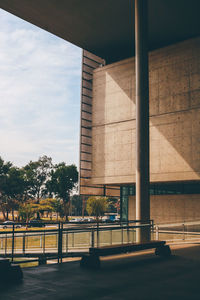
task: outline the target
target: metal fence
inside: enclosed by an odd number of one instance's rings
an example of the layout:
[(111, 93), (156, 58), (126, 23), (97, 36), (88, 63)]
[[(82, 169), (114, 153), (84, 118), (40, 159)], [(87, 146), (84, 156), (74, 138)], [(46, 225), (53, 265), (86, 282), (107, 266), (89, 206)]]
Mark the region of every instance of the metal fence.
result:
[(192, 241), (200, 239), (200, 221), (195, 221), (187, 222), (183, 222), (172, 224), (165, 224), (155, 225), (154, 228), (153, 235), (154, 239), (159, 240), (164, 240), (168, 242), (191, 241), (192, 243)]
[(45, 223), (46, 227), (43, 229), (31, 229), (26, 228), (27, 224), (20, 224), (24, 227), (18, 229), (15, 224), (10, 229), (0, 231), (0, 256), (6, 257), (10, 257), (13, 264), (18, 259), (17, 263), (37, 261), (40, 263), (44, 263), (48, 259), (56, 259), (60, 263), (64, 257), (71, 257), (80, 256), (84, 253), (88, 252), (90, 247), (104, 246), (109, 245), (128, 243), (132, 243), (136, 241), (136, 232), (137, 228), (146, 227), (153, 229), (153, 225), (152, 221), (148, 222), (136, 221), (130, 221), (127, 223), (99, 224), (78, 224), (76, 225), (68, 223)]
[(15, 228), (19, 224), (14, 224), (7, 229), (3, 229), (3, 223), (0, 223), (0, 253), (0, 257), (9, 257), (13, 263), (18, 263), (35, 262), (44, 263), (48, 260), (55, 259), (60, 263), (64, 257), (79, 257), (84, 253), (88, 253), (90, 247), (105, 246), (110, 245), (132, 243), (136, 242), (136, 229), (147, 226), (151, 228), (151, 239), (158, 240), (164, 240), (168, 242), (193, 241), (200, 238), (200, 222), (198, 222), (158, 225), (154, 226), (153, 221), (146, 222), (138, 221), (130, 221), (125, 223), (96, 224), (84, 223), (77, 224), (67, 223), (45, 223), (46, 227), (41, 229), (35, 228), (27, 228), (27, 224), (23, 223), (21, 228)]

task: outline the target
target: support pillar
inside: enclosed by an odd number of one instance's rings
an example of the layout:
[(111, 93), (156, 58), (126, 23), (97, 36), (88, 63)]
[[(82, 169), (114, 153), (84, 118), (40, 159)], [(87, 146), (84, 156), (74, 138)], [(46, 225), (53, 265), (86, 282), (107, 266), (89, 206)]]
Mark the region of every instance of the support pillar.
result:
[[(148, 0), (135, 0), (135, 42), (136, 84), (136, 220), (148, 221), (150, 218), (150, 210), (149, 187), (149, 85), (148, 62)], [(137, 241), (140, 242), (150, 240), (150, 228), (143, 228), (137, 231)]]

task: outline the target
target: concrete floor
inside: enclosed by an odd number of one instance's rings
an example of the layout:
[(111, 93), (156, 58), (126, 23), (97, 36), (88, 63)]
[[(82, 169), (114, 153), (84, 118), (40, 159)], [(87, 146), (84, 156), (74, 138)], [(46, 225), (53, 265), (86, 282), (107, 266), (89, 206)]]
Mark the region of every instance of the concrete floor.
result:
[(80, 269), (78, 261), (69, 262), (61, 264), (49, 265), (24, 269), (24, 277), (23, 282), (14, 286), (1, 287), (0, 300), (9, 300), (13, 299), (22, 300), (44, 299), (53, 300), (70, 299), (97, 300), (108, 300), (113, 299), (117, 300), (130, 299), (134, 299), (138, 300), (143, 299), (153, 300), (160, 299), (164, 300), (183, 299), (187, 300), (200, 299), (200, 244), (189, 244), (181, 246), (172, 246), (173, 257), (166, 259), (160, 258), (154, 255), (152, 251), (116, 257), (111, 259), (102, 260), (102, 268), (98, 271)]

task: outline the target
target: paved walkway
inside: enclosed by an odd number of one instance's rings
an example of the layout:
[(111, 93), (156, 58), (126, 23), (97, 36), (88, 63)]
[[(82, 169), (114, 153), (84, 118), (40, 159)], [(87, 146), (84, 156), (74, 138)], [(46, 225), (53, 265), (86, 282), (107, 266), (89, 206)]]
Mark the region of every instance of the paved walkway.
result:
[(76, 300), (127, 300), (131, 299), (140, 300), (146, 299), (151, 300), (177, 300), (179, 299), (186, 300), (200, 299), (200, 244), (196, 244), (177, 246), (172, 246), (173, 256), (169, 259), (164, 259), (155, 256), (152, 251), (147, 251), (143, 253), (128, 254), (123, 257), (119, 256), (108, 260), (107, 258), (102, 261), (102, 268), (98, 271), (86, 270), (80, 269), (78, 261), (67, 262), (60, 265), (56, 264), (24, 269), (24, 279), (22, 283), (15, 286), (1, 288), (0, 297), (1, 300), (40, 300), (44, 299), (53, 300), (71, 299)]

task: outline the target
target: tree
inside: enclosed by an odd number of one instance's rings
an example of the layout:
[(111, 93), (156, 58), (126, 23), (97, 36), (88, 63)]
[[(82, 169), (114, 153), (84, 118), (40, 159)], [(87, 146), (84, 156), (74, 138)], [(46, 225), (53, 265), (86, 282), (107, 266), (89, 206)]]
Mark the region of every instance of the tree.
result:
[(27, 223), (28, 223), (31, 218), (35, 215), (37, 209), (34, 204), (33, 205), (30, 201), (30, 203), (24, 203), (19, 206), (19, 216), (22, 220), (23, 221)]
[(96, 196), (92, 196), (88, 198), (87, 203), (86, 209), (89, 215), (94, 215), (96, 218), (98, 224), (99, 221), (99, 217), (103, 216), (106, 211), (108, 208), (108, 198), (106, 197)]
[(71, 197), (72, 213), (73, 215), (80, 216), (82, 213), (82, 199), (80, 195), (75, 194)]
[(6, 214), (7, 204), (7, 200), (6, 191), (7, 183), (8, 173), (12, 165), (12, 163), (10, 162), (4, 162), (4, 161), (0, 156), (0, 208), (3, 214), (4, 217), (4, 221), (7, 217)]
[(52, 212), (56, 212), (57, 214), (57, 221), (58, 219), (58, 214), (63, 215), (63, 211), (62, 206), (59, 199), (49, 198), (44, 199), (40, 200), (39, 209), (39, 211), (43, 214), (45, 212), (50, 213), (50, 217), (52, 218)]
[(96, 217), (97, 225), (97, 246), (99, 246), (99, 217), (103, 216), (106, 211), (108, 207), (108, 198), (106, 197), (96, 196), (92, 196), (88, 198), (87, 203), (86, 209), (89, 215), (93, 215)]
[(60, 201), (60, 199), (52, 199), (53, 201), (51, 203), (53, 211), (54, 212), (57, 214), (57, 221), (58, 219), (58, 214), (61, 218), (62, 217), (64, 216), (64, 212), (63, 207)]
[(121, 213), (120, 212), (121, 205), (120, 204), (120, 199), (118, 199), (116, 203), (117, 214)]
[(48, 215), (49, 213), (51, 214), (53, 210), (53, 208), (51, 204), (51, 200), (48, 198), (40, 200), (40, 203), (38, 205), (38, 210), (41, 214), (43, 217), (44, 213), (45, 211)]
[(78, 180), (78, 173), (77, 169), (75, 165), (69, 165), (67, 166), (64, 162), (55, 166), (55, 170), (51, 172), (51, 179), (47, 181), (46, 186), (48, 190), (49, 185), (51, 188), (51, 192), (55, 193), (56, 196), (62, 200), (64, 211), (65, 220), (68, 220), (68, 214), (69, 206), (70, 194), (75, 187)]
[(21, 203), (23, 199), (23, 195), (25, 188), (24, 174), (22, 170), (16, 167), (12, 166), (9, 170), (5, 181), (4, 191), (6, 196), (7, 202), (7, 211), (11, 211), (13, 220), (14, 220), (14, 211), (18, 209), (20, 201)]
[[(26, 182), (27, 188), (27, 193), (28, 197), (35, 199), (39, 205), (39, 201), (46, 193), (46, 183), (50, 177), (51, 171), (53, 167), (52, 160), (50, 157), (45, 156), (38, 158), (38, 161), (32, 162), (34, 161), (30, 161), (24, 168)], [(39, 218), (39, 213), (37, 217)]]
[(108, 212), (112, 213), (116, 213), (117, 212), (118, 214), (118, 207), (119, 199), (115, 198), (108, 198)]

